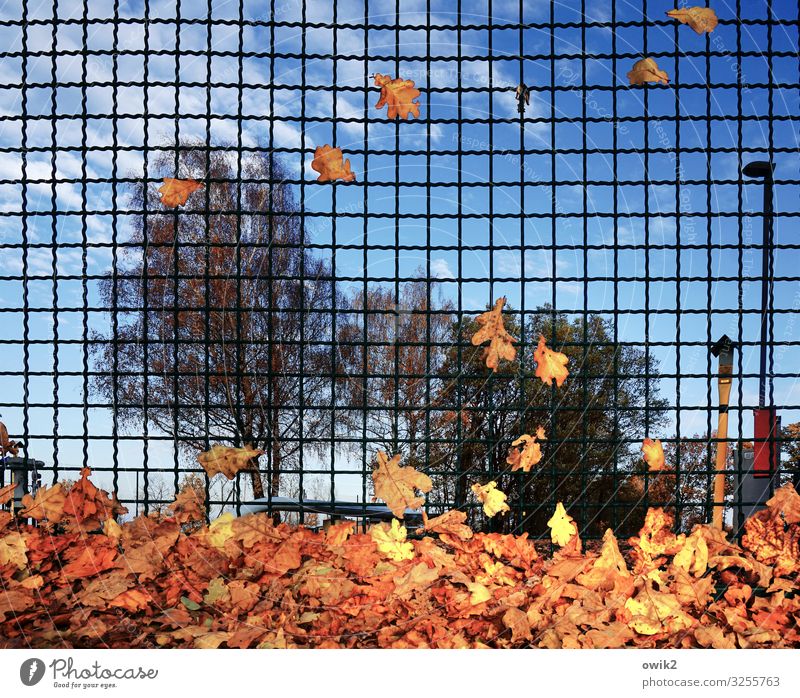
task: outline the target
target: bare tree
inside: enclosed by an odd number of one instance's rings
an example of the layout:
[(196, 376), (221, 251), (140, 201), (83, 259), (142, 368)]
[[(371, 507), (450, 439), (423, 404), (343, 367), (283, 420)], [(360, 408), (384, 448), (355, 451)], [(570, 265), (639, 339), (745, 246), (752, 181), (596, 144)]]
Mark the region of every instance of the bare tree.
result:
[[(330, 423), (323, 408), (330, 394), (331, 314), (341, 300), (334, 293), (329, 266), (310, 250), (298, 207), (279, 160), (263, 150), (245, 154), (238, 160), (228, 151), (192, 144), (162, 154), (149, 164), (151, 175), (196, 179), (206, 184), (180, 210), (164, 209), (154, 186), (134, 185), (131, 191), (133, 208), (149, 212), (133, 219), (131, 239), (133, 252), (114, 275), (102, 284), (102, 297), (113, 315), (111, 336), (95, 337), (96, 389), (114, 408), (123, 427), (140, 430), (144, 421), (172, 437), (179, 446), (193, 454), (215, 442), (236, 446), (249, 444), (266, 451), (269, 489), (274, 496), (279, 492), (282, 472), (297, 465), (301, 448), (329, 435)], [(254, 496), (264, 496), (263, 467), (257, 459), (250, 466)]]

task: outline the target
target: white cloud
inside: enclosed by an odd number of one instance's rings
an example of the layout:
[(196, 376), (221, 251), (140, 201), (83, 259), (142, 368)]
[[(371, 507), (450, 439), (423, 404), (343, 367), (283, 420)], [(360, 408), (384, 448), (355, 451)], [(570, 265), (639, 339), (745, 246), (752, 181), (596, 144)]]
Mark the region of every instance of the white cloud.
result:
[(434, 278), (445, 279), (454, 279), (455, 275), (446, 259), (440, 258), (431, 260), (431, 273)]

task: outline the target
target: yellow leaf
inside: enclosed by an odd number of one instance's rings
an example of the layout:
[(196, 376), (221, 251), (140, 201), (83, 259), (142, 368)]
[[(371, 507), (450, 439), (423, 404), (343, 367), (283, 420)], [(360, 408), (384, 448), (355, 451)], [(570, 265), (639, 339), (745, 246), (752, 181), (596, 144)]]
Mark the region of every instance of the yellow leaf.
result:
[(211, 545), (219, 549), (224, 548), (226, 541), (232, 538), (234, 534), (233, 529), (234, 516), (231, 512), (226, 512), (210, 524), (208, 530), (208, 540)]
[(627, 625), (640, 635), (652, 635), (664, 632), (675, 633), (688, 628), (695, 624), (695, 620), (683, 611), (680, 601), (675, 595), (661, 592), (654, 591), (648, 583), (635, 598), (626, 599), (625, 608), (632, 616)]
[(627, 74), (631, 86), (650, 82), (668, 84), (669, 80), (666, 72), (659, 69), (655, 61), (651, 58), (643, 58), (635, 63), (631, 70)]
[(540, 335), (537, 348), (534, 352), (534, 358), (537, 363), (535, 374), (538, 377), (547, 385), (552, 385), (553, 380), (555, 380), (557, 387), (561, 387), (569, 372), (566, 366), (569, 361), (568, 357), (562, 353), (553, 351), (546, 346), (544, 336)]
[(210, 477), (220, 473), (224, 474), (227, 479), (232, 480), (239, 471), (252, 468), (257, 458), (265, 452), (248, 446), (242, 448), (228, 447), (220, 445), (216, 445), (208, 451), (198, 455), (197, 459)]
[(416, 496), (415, 491), (429, 492), (432, 488), (433, 484), (429, 477), (409, 466), (401, 467), (399, 453), (390, 459), (382, 450), (377, 453), (378, 467), (374, 470), (372, 475), (375, 487), (375, 494), (387, 504), (396, 518), (403, 518), (407, 508), (418, 509), (425, 501), (424, 497)]
[(718, 24), (718, 19), (714, 10), (710, 8), (696, 6), (694, 7), (670, 10), (666, 14), (670, 17), (677, 20), (682, 24), (686, 24), (692, 28), (697, 34), (702, 34), (705, 32), (711, 33)]
[(470, 593), (470, 601), (471, 605), (477, 605), (489, 600), (491, 598), (491, 594), (487, 587), (482, 584), (475, 582), (466, 584)]
[(21, 569), (25, 568), (28, 562), (26, 554), (27, 550), (25, 539), (19, 532), (13, 532), (0, 539), (0, 565), (12, 564)]
[(649, 438), (644, 438), (642, 445), (643, 458), (647, 463), (650, 471), (658, 471), (663, 469), (665, 465), (665, 458), (662, 445), (660, 439), (653, 440)]
[[(525, 434), (514, 441), (507, 457), (506, 462), (512, 466), (512, 471), (521, 470), (525, 472), (529, 472), (533, 466), (537, 465), (542, 460), (541, 442), (545, 440), (545, 433), (543, 428), (539, 427), (535, 435), (533, 436)], [(521, 445), (523, 448), (513, 448)]]
[(490, 341), (489, 347), (484, 349), (483, 356), (487, 367), (496, 372), (501, 358), (512, 362), (516, 356), (516, 349), (513, 345), (517, 340), (505, 330), (502, 311), (507, 299), (504, 297), (497, 300), (492, 310), (485, 312), (477, 317), (477, 322), (481, 327), (472, 337), (471, 342), (474, 346), (478, 346), (485, 342)]
[(370, 530), (371, 539), (376, 543), (378, 550), (394, 561), (400, 561), (414, 558), (413, 544), (406, 541), (407, 532), (405, 527), (401, 525), (397, 519), (393, 519), (390, 526), (385, 523), (373, 526)]
[(559, 502), (553, 515), (546, 524), (551, 528), (551, 540), (555, 543), (562, 547), (567, 544), (572, 537), (577, 534), (577, 527), (572, 518), (567, 513), (562, 503)]
[(174, 207), (185, 204), (190, 194), (199, 189), (203, 188), (204, 185), (194, 180), (184, 180), (172, 178), (163, 178), (163, 184), (158, 190), (161, 196), (161, 201), (165, 206)]
[(420, 95), (420, 91), (416, 89), (414, 81), (400, 78), (393, 79), (388, 75), (375, 74), (374, 79), (375, 86), (381, 87), (381, 96), (375, 107), (379, 109), (388, 104), (387, 115), (390, 119), (406, 119), (411, 115), (419, 119), (420, 109), (419, 103), (415, 101)]
[(483, 486), (477, 483), (472, 485), (472, 490), (480, 501), (483, 503), (483, 509), (486, 516), (492, 517), (498, 513), (511, 510), (506, 501), (507, 497), (505, 493), (497, 489), (497, 483), (491, 480), (487, 485)]
[(340, 148), (333, 148), (328, 144), (315, 148), (315, 154), (311, 164), (312, 169), (319, 173), (318, 182), (325, 182), (340, 179), (344, 181), (355, 181), (355, 174), (351, 171), (350, 160), (344, 160), (342, 152)]
[(696, 529), (686, 540), (681, 550), (676, 553), (673, 559), (675, 566), (686, 572), (690, 572), (697, 577), (703, 575), (706, 571), (708, 564), (709, 553), (706, 541), (702, 534), (702, 529)]
[(120, 537), (122, 534), (122, 527), (112, 518), (110, 518), (105, 520), (103, 527), (104, 534), (115, 541), (119, 541)]

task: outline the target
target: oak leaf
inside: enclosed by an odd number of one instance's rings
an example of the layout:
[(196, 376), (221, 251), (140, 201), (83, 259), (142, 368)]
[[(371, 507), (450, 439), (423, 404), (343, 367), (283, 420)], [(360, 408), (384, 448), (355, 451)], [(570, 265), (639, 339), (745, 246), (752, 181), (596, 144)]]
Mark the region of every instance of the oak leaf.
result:
[(406, 509), (418, 509), (425, 501), (425, 497), (415, 495), (416, 490), (426, 493), (432, 489), (433, 484), (429, 476), (419, 472), (409, 466), (400, 466), (400, 454), (394, 455), (390, 460), (384, 451), (378, 451), (377, 456), (378, 465), (372, 474), (376, 496), (385, 502), (396, 518), (404, 518)]
[(648, 57), (637, 61), (627, 75), (630, 85), (637, 85), (649, 82), (668, 84), (669, 80), (667, 73), (659, 69), (657, 63), (653, 59)]
[(516, 356), (516, 349), (513, 345), (517, 340), (506, 331), (502, 314), (502, 310), (506, 302), (506, 297), (501, 297), (495, 303), (493, 309), (480, 314), (476, 319), (480, 327), (471, 338), (472, 345), (478, 346), (489, 340), (489, 346), (485, 348), (482, 357), (485, 361), (486, 366), (496, 372), (501, 358), (512, 362)]
[(708, 548), (706, 541), (702, 534), (702, 529), (695, 529), (692, 533), (686, 540), (682, 548), (673, 556), (673, 564), (687, 573), (690, 572), (697, 577), (702, 576), (706, 571), (708, 564), (709, 555)]
[(668, 16), (679, 21), (681, 24), (685, 24), (691, 27), (696, 33), (700, 35), (706, 32), (710, 33), (715, 29), (718, 24), (718, 18), (713, 8), (695, 6), (690, 8), (675, 9), (665, 12)]
[(610, 591), (622, 582), (632, 578), (624, 559), (619, 549), (617, 541), (610, 527), (605, 532), (600, 556), (588, 571), (577, 576), (575, 581), (591, 590), (597, 590)]
[(234, 532), (233, 528), (234, 516), (231, 512), (226, 512), (211, 522), (208, 528), (207, 537), (208, 542), (214, 547), (220, 549), (224, 548), (227, 541), (233, 538)]
[(0, 457), (7, 456), (18, 456), (18, 443), (10, 439), (7, 429), (4, 423), (0, 421)]
[(201, 521), (205, 518), (206, 512), (205, 503), (203, 494), (194, 487), (186, 484), (179, 492), (175, 501), (170, 504), (169, 508), (173, 513), (175, 520), (179, 523), (192, 523)]
[[(506, 462), (512, 466), (512, 471), (523, 470), (521, 471), (528, 472), (542, 460), (541, 442), (545, 440), (545, 433), (543, 427), (539, 427), (535, 435), (531, 435), (525, 434), (514, 441), (507, 457)], [(521, 448), (512, 448), (520, 446), (521, 444)]]
[(355, 181), (355, 174), (351, 171), (350, 160), (344, 160), (342, 152), (340, 148), (333, 148), (328, 144), (315, 148), (315, 153), (311, 165), (312, 169), (319, 173), (318, 182), (334, 181), (340, 179), (347, 182)]
[(163, 184), (158, 190), (160, 194), (162, 204), (169, 207), (176, 207), (185, 204), (191, 194), (197, 190), (203, 188), (203, 184), (194, 180), (184, 180), (164, 177)]
[(640, 635), (653, 635), (665, 632), (670, 633), (676, 633), (689, 628), (696, 624), (696, 620), (691, 616), (685, 613), (679, 599), (674, 594), (656, 591), (648, 581), (636, 597), (627, 599), (625, 603), (625, 609), (630, 615), (628, 626)]
[(5, 486), (0, 487), (0, 507), (6, 504), (13, 499), (14, 492), (17, 486), (16, 483), (13, 482)]
[(419, 118), (420, 112), (420, 105), (415, 100), (420, 96), (420, 92), (415, 86), (414, 81), (401, 78), (392, 79), (389, 75), (375, 74), (374, 79), (374, 84), (382, 89), (379, 101), (374, 106), (379, 109), (388, 104), (387, 116), (391, 119), (401, 118), (406, 120), (411, 114), (415, 118)]
[(46, 520), (51, 523), (59, 523), (63, 516), (63, 511), (66, 501), (66, 494), (61, 483), (57, 483), (51, 487), (41, 486), (37, 491), (35, 495), (25, 494), (22, 499), (22, 507), (21, 516), (39, 521)]
[(518, 608), (510, 607), (504, 614), (502, 620), (505, 627), (511, 630), (512, 634), (512, 643), (531, 639), (531, 629), (527, 614)]
[(791, 483), (787, 483), (774, 492), (773, 497), (766, 501), (767, 508), (775, 511), (780, 514), (787, 523), (791, 524), (800, 522), (800, 497)]
[(64, 518), (70, 520), (70, 527), (76, 530), (87, 532), (94, 531), (100, 528), (105, 520), (127, 513), (127, 508), (121, 505), (117, 499), (103, 490), (96, 487), (89, 478), (91, 472), (89, 468), (85, 467), (81, 469), (79, 480), (67, 492), (62, 512)]
[(563, 548), (578, 532), (577, 526), (572, 518), (567, 513), (562, 503), (558, 502), (556, 509), (553, 515), (547, 523), (551, 530), (551, 541)]
[(228, 480), (232, 480), (239, 471), (253, 468), (255, 460), (265, 452), (259, 449), (254, 449), (248, 445), (241, 448), (216, 445), (208, 451), (198, 455), (197, 459), (210, 478), (221, 472)]
[(11, 564), (20, 569), (24, 569), (27, 565), (28, 561), (26, 553), (27, 551), (27, 546), (25, 538), (18, 532), (12, 532), (1, 538), (0, 539), (0, 566)]
[(565, 354), (551, 350), (546, 345), (544, 336), (540, 335), (539, 341), (536, 349), (534, 353), (534, 358), (537, 363), (535, 374), (538, 377), (547, 385), (552, 385), (553, 380), (555, 380), (557, 387), (561, 387), (569, 372), (566, 366), (569, 360)]
[(644, 438), (642, 445), (643, 458), (647, 462), (649, 471), (657, 471), (662, 470), (665, 466), (665, 458), (663, 448), (660, 439), (653, 440), (649, 438)]
[(458, 510), (449, 510), (441, 515), (432, 519), (428, 519), (426, 512), (423, 511), (424, 530), (430, 533), (446, 534), (450, 534), (461, 540), (469, 540), (473, 535), (473, 531), (469, 526), (465, 524), (466, 518), (466, 513)]
[(483, 505), (484, 512), (488, 517), (492, 517), (499, 513), (511, 510), (506, 501), (507, 497), (505, 493), (498, 489), (496, 481), (491, 481), (485, 485), (473, 484), (471, 489)]
[(480, 583), (474, 582), (466, 584), (470, 593), (470, 604), (474, 606), (489, 600), (493, 596), (487, 587)]
[(394, 561), (401, 561), (414, 558), (414, 554), (413, 545), (406, 541), (407, 532), (405, 527), (401, 525), (398, 519), (392, 519), (391, 525), (384, 523), (373, 526), (370, 530), (370, 536), (377, 546), (378, 550)]

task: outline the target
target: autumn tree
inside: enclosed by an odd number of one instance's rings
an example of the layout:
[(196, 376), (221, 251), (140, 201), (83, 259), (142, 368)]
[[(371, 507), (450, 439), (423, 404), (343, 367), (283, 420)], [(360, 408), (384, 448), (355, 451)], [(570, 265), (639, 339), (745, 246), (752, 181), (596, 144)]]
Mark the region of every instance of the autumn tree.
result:
[[(645, 432), (653, 433), (665, 424), (667, 403), (659, 394), (659, 373), (655, 359), (636, 347), (614, 341), (611, 322), (598, 314), (572, 320), (546, 306), (526, 314), (524, 333), (516, 315), (506, 309), (506, 330), (523, 341), (514, 361), (501, 362), (497, 372), (488, 371), (482, 359), (484, 349), (472, 346), (469, 340), (478, 328), (474, 317), (452, 325), (452, 344), (442, 368), (446, 379), (440, 401), (459, 416), (451, 423), (449, 448), (442, 447), (444, 474), (434, 480), (436, 486), (444, 489), (441, 499), (464, 507), (471, 483), (491, 476), (516, 505), (504, 523), (507, 528), (542, 535), (554, 501), (577, 504), (579, 523), (594, 534), (624, 515), (613, 508), (637, 456), (635, 452)], [(533, 351), (543, 334), (549, 345), (569, 356), (569, 377), (561, 388), (546, 385), (534, 375)], [(541, 463), (528, 473), (511, 473), (506, 460), (511, 441), (523, 434), (534, 434), (541, 425), (546, 433)]]
[(337, 403), (346, 409), (341, 412), (342, 422), (353, 432), (363, 432), (371, 448), (393, 454), (401, 453), (404, 464), (427, 470), (431, 462), (428, 435), (436, 431), (447, 418), (443, 411), (430, 408), (441, 391), (442, 373), (452, 321), (452, 307), (449, 301), (436, 300), (438, 293), (434, 282), (421, 280), (402, 283), (396, 293), (394, 288), (377, 286), (354, 293), (348, 304), (350, 311), (340, 325), (337, 371)]
[[(95, 338), (96, 389), (114, 408), (117, 419), (128, 429), (141, 430), (143, 423), (169, 436), (193, 455), (213, 443), (235, 446), (250, 444), (266, 452), (269, 490), (278, 495), (283, 471), (297, 467), (302, 447), (329, 434), (330, 421), (322, 409), (330, 393), (330, 349), (320, 344), (331, 341), (331, 314), (338, 301), (333, 291), (329, 266), (306, 247), (308, 240), (282, 163), (267, 151), (244, 153), (239, 161), (228, 151), (191, 144), (160, 155), (149, 163), (150, 176), (192, 178), (204, 184), (180, 209), (164, 208), (153, 185), (133, 184), (130, 191), (133, 210), (148, 211), (133, 218), (128, 258), (123, 259), (116, 273), (101, 284), (101, 296), (113, 315), (110, 335)], [(250, 469), (254, 497), (264, 496), (263, 467), (256, 458)]]

